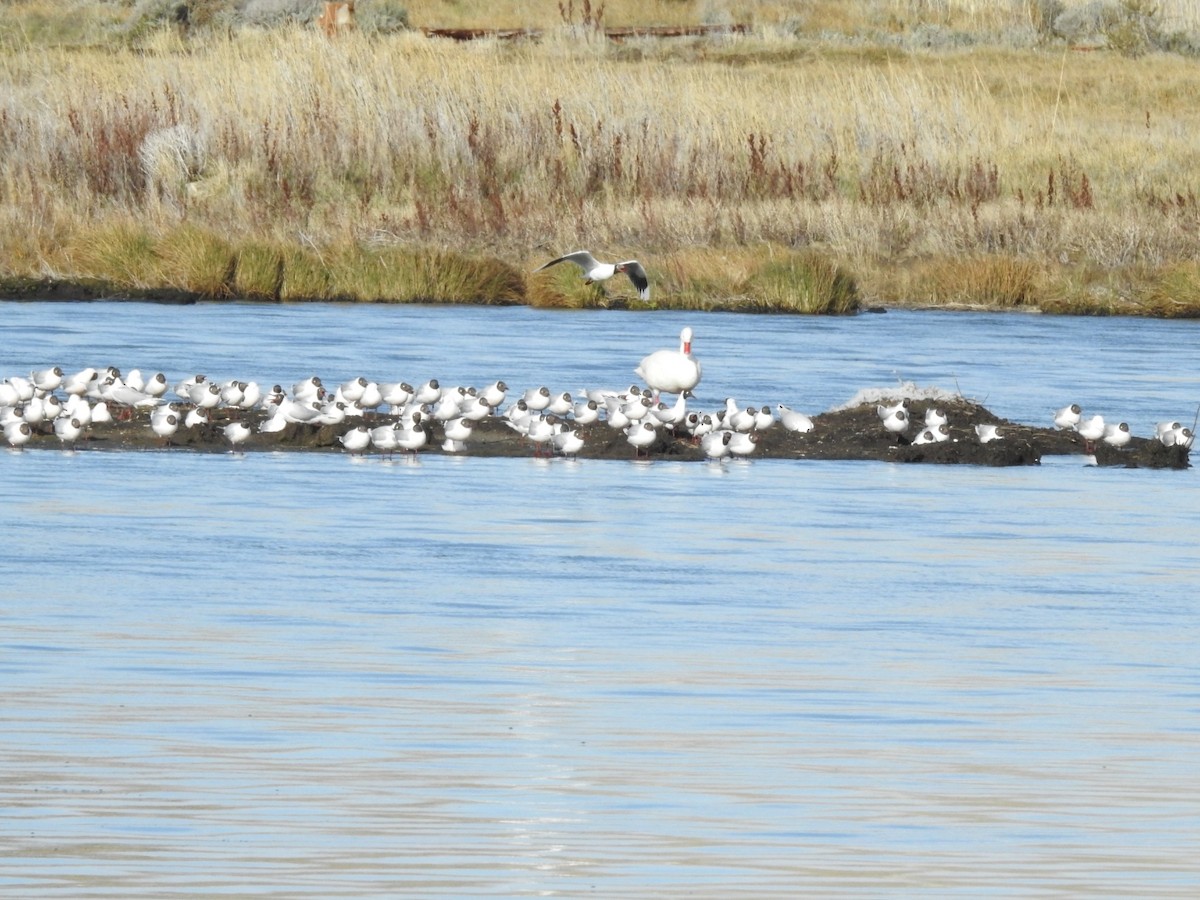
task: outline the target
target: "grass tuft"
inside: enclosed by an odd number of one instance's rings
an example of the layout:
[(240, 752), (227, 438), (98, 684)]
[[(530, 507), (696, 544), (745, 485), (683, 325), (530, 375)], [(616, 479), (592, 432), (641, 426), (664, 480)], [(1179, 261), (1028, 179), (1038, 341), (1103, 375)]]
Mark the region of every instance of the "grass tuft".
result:
[(842, 268), (820, 253), (804, 251), (769, 260), (753, 272), (742, 287), (742, 292), (747, 296), (749, 305), (766, 311), (808, 314), (847, 314), (857, 311), (859, 303), (858, 287), (853, 277)]
[(279, 300), (282, 294), (285, 265), (285, 252), (276, 245), (257, 242), (251, 242), (239, 248), (233, 282), (233, 290), (236, 295), (245, 299), (273, 301)]
[(599, 307), (606, 302), (607, 294), (595, 285), (587, 285), (574, 265), (561, 264), (551, 269), (529, 276), (527, 280), (526, 301), (531, 307), (547, 309), (582, 309)]
[(315, 251), (305, 247), (289, 246), (284, 251), (284, 261), (279, 296), (281, 301), (319, 301), (333, 299), (329, 269)]
[(370, 249), (355, 245), (331, 249), (329, 270), (330, 288), (334, 296), (368, 302), (510, 304), (523, 302), (525, 294), (524, 280), (520, 272), (502, 261), (488, 257), (478, 257), (421, 248), (396, 248)]
[(910, 271), (906, 289), (907, 299), (914, 302), (939, 306), (974, 306), (1008, 309), (1034, 305), (1041, 294), (1044, 280), (1041, 267), (1032, 261), (997, 255), (940, 258), (923, 262)]
[(1140, 301), (1143, 314), (1166, 318), (1200, 318), (1200, 263), (1188, 261), (1166, 267), (1155, 273)]
[(117, 222), (113, 224), (77, 233), (67, 255), (81, 277), (109, 283), (120, 289), (142, 290), (158, 285), (162, 267), (152, 236), (144, 227), (127, 222)]
[(417, 267), (426, 280), (429, 293), (428, 300), (443, 303), (479, 303), (489, 305), (508, 305), (525, 301), (526, 287), (524, 276), (516, 268), (496, 258), (484, 256), (474, 257), (445, 252), (425, 253), (417, 252), (416, 257)]
[(227, 298), (234, 295), (234, 279), (237, 262), (237, 254), (225, 239), (197, 227), (186, 225), (169, 232), (157, 247), (157, 254), (161, 262), (160, 282), (185, 292), (207, 299)]

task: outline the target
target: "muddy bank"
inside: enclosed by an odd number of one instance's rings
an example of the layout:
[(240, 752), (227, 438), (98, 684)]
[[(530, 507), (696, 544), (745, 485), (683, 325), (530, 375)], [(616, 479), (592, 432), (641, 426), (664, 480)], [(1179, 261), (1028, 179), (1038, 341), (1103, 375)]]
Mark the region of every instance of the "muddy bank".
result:
[[(964, 400), (931, 402), (910, 401), (911, 421), (923, 422), (927, 407), (935, 405), (948, 415), (948, 439), (934, 443), (913, 442), (923, 429), (914, 424), (908, 434), (891, 434), (882, 425), (874, 403), (813, 415), (814, 430), (804, 433), (788, 432), (778, 421), (760, 433), (751, 458), (807, 460), (855, 460), (996, 466), (1037, 465), (1045, 456), (1092, 456), (1099, 466), (1182, 469), (1189, 467), (1189, 449), (1163, 446), (1158, 440), (1133, 437), (1125, 447), (1115, 448), (1099, 442), (1091, 446), (1075, 432), (1011, 422), (997, 417), (983, 406)], [(77, 450), (230, 452), (231, 446), (221, 429), (234, 419), (250, 425), (254, 432), (237, 449), (243, 452), (284, 451), (346, 452), (338, 439), (361, 421), (352, 418), (338, 425), (289, 424), (280, 433), (261, 433), (258, 429), (267, 416), (261, 411), (241, 412), (214, 410), (210, 424), (180, 430), (167, 442), (152, 432), (147, 411), (135, 411), (129, 419), (90, 427), (73, 446)], [(497, 416), (479, 422), (458, 455), (481, 457), (525, 457), (549, 453), (515, 431)], [(601, 422), (577, 428), (584, 443), (578, 458), (635, 459), (639, 454), (627, 441), (624, 433)], [(706, 457), (698, 442), (682, 430), (660, 429), (657, 438), (641, 457), (700, 461)], [(441, 423), (431, 420), (425, 426), (429, 440), (419, 453), (445, 453)], [(26, 447), (57, 449), (65, 445), (44, 422)], [(982, 444), (974, 429), (979, 424), (999, 425), (1001, 438)], [(395, 421), (387, 415), (372, 412), (360, 423), (372, 426)]]

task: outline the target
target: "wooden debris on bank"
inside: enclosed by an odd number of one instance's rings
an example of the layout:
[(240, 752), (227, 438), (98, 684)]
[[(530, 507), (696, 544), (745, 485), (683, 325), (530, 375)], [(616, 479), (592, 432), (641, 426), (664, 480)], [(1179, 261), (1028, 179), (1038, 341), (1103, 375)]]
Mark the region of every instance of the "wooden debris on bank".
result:
[[(638, 26), (607, 28), (602, 31), (605, 38), (617, 43), (636, 38), (671, 38), (721, 36), (750, 33), (751, 28), (746, 23), (725, 25), (656, 26)], [(435, 28), (425, 27), (420, 30), (427, 37), (443, 38), (463, 42), (490, 38), (503, 41), (523, 39), (540, 40), (545, 30), (530, 28)]]

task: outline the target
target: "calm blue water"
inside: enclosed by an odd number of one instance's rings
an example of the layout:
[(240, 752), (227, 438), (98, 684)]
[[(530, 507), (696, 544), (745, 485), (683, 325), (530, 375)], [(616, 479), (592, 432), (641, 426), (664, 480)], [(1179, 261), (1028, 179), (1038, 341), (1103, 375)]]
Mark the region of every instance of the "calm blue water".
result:
[[(1200, 888), (1200, 602), (1196, 473), (1090, 469), (1069, 458), (1019, 470), (848, 463), (649, 464), (422, 457), (415, 463), (319, 454), (70, 453), (0, 452), (0, 897), (999, 896), (1195, 897)], [(310, 374), (511, 385), (623, 385), (639, 357), (692, 324), (705, 371), (700, 400), (787, 401), (815, 413), (898, 377), (982, 397), (998, 414), (1036, 423), (1070, 400), (1146, 429), (1159, 419), (1194, 415), (1200, 374), (1188, 354), (1200, 324), (898, 313), (842, 319), (396, 308), (0, 304), (0, 377), (50, 365), (114, 365), (288, 383)]]

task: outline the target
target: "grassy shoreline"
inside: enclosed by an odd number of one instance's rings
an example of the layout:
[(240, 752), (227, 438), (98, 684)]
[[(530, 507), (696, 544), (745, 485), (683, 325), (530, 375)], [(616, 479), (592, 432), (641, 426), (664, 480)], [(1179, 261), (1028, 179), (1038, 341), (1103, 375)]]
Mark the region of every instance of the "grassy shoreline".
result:
[[(1200, 318), (1200, 264), (1185, 261), (1162, 266), (1087, 271), (1083, 266), (1044, 265), (1005, 256), (943, 258), (876, 268), (864, 276), (821, 251), (768, 245), (728, 248), (690, 247), (658, 257), (650, 303), (643, 303), (621, 276), (604, 286), (586, 286), (575, 266), (561, 266), (538, 274), (492, 255), (407, 246), (370, 247), (353, 242), (318, 247), (255, 239), (238, 246), (216, 233), (185, 224), (156, 236), (142, 226), (127, 224), (73, 236), (69, 245), (73, 270), (0, 273), (0, 300), (148, 300), (170, 303), (249, 301), (292, 303), (329, 302), (519, 305), (556, 309), (667, 309), (804, 314), (844, 314), (889, 308), (1018, 311), (1055, 314)], [(871, 283), (893, 287), (894, 292), (870, 290)]]
[[(530, 274), (545, 260), (583, 246), (606, 258), (640, 258), (651, 274), (656, 307), (833, 313), (872, 307), (1027, 309), (1056, 313), (1200, 316), (1200, 150), (1195, 147), (1200, 79), (1194, 59), (1174, 52), (1131, 52), (1116, 40), (1082, 54), (1071, 43), (1029, 30), (1036, 3), (946, 4), (940, 34), (966, 35), (972, 42), (933, 47), (913, 43), (929, 23), (896, 19), (913, 4), (863, 1), (812, 5), (807, 22), (785, 24), (778, 5), (748, 3), (738, 8), (756, 27), (741, 37), (610, 43), (566, 24), (538, 42), (451, 43), (413, 33), (345, 35), (332, 43), (306, 27), (140, 31), (136, 41), (66, 46), (17, 38), (0, 22), (0, 248), (0, 297), (58, 293), (64, 283), (101, 296), (384, 302), (519, 303), (560, 309), (628, 302), (629, 285), (610, 282), (609, 296), (583, 287), (576, 271)], [(699, 6), (669, 4), (675, 23), (698, 21)], [(414, 22), (443, 7), (413, 3)], [(1022, 41), (996, 38), (1021, 26)], [(986, 36), (946, 28), (987, 27)]]

